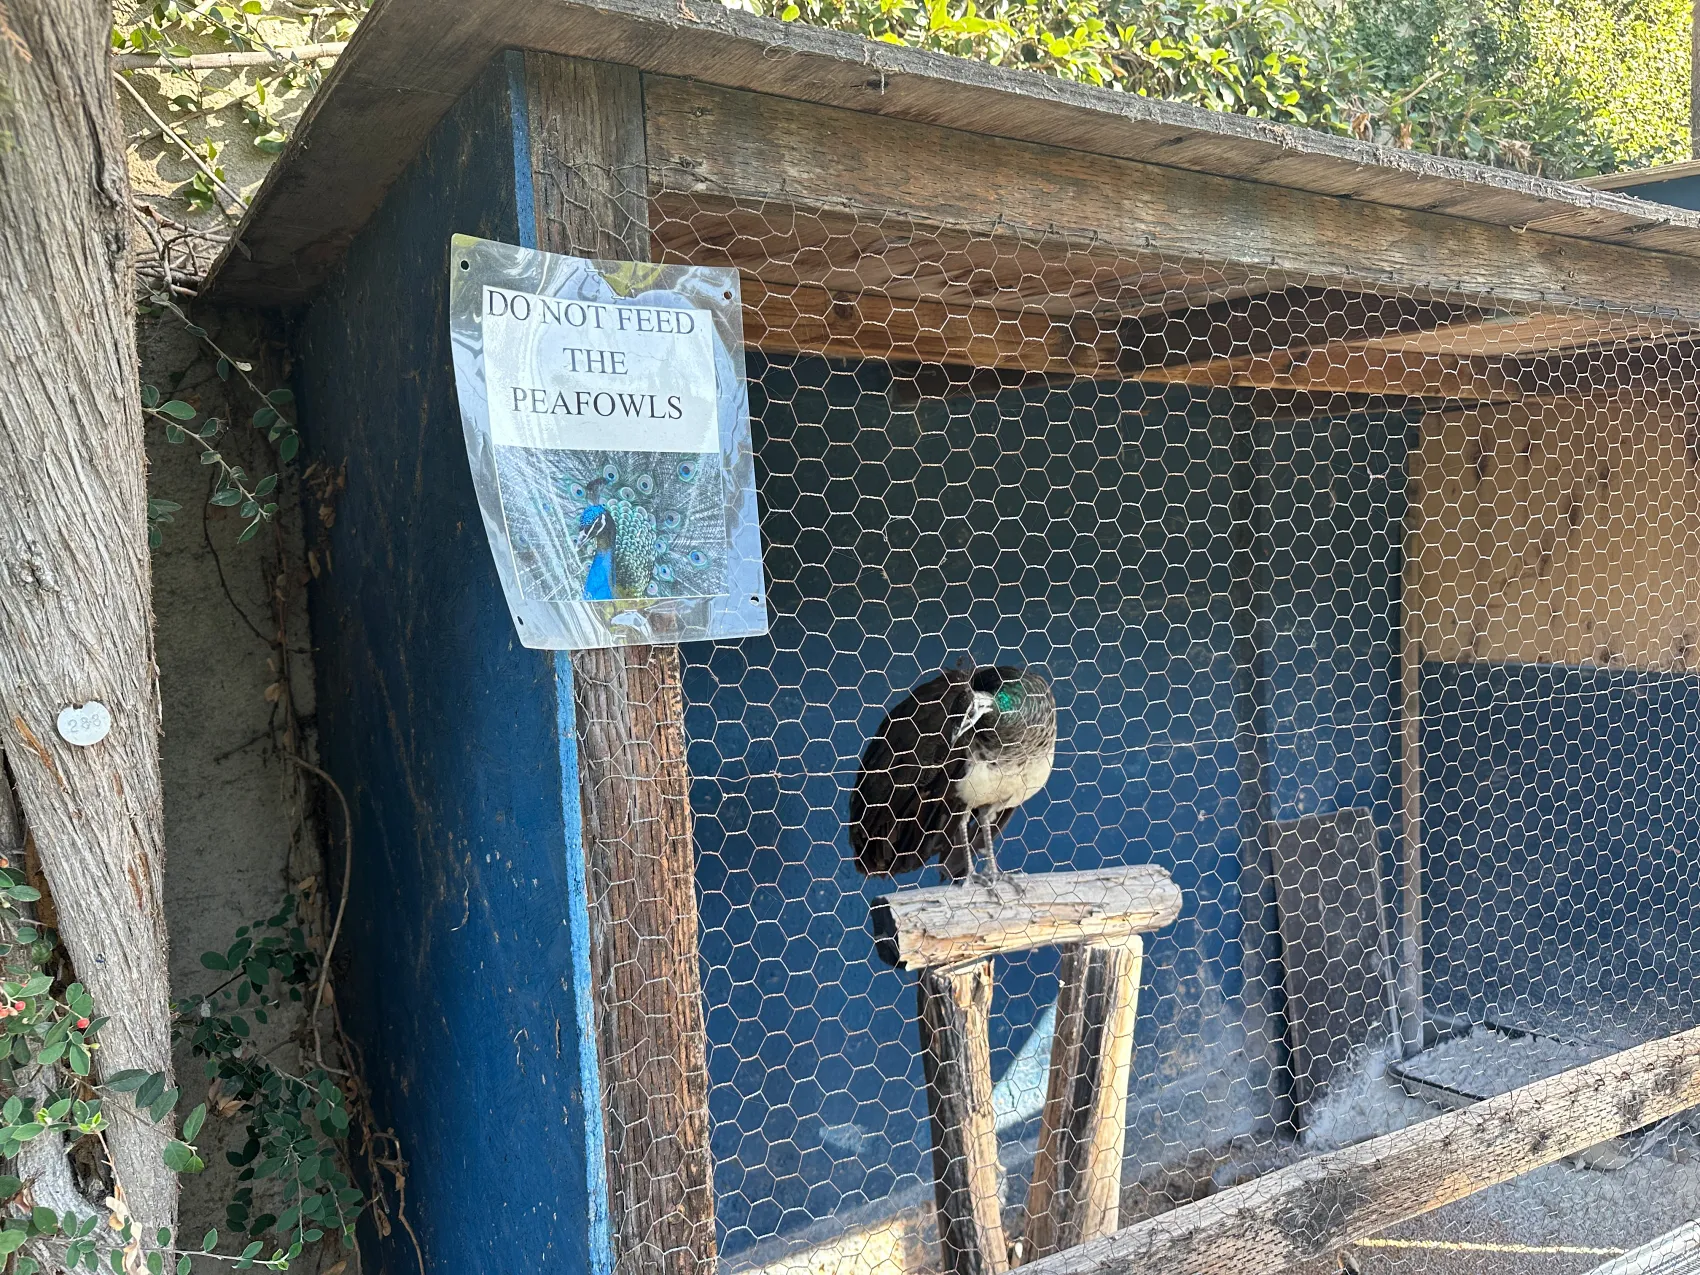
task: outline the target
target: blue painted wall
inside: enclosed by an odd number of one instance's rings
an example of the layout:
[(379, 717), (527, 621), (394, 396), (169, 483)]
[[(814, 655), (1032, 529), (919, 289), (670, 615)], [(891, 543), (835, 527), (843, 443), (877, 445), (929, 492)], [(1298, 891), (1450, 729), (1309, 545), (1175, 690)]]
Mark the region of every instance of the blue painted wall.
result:
[[(310, 593), (323, 765), (345, 786), (355, 812), (352, 894), (338, 985), (344, 1018), (361, 1044), (380, 1124), (395, 1127), (408, 1163), (408, 1212), (433, 1271), (585, 1271), (600, 1268), (606, 1249), (597, 1110), (587, 1111), (581, 1077), (594, 1046), (577, 1029), (587, 1008), (574, 994), (584, 930), (567, 664), (517, 645), (473, 497), (452, 376), (446, 310), (448, 237), (456, 231), (515, 242), (524, 231), (515, 203), (515, 146), (506, 67), (501, 59), (434, 132), (299, 327), (296, 387), (308, 454), (349, 466), (324, 573)], [(362, 1235), (369, 1272), (417, 1272), (409, 1241), (398, 1229), (385, 1241)]]
[[(1054, 779), (1010, 824), (1000, 861), (1032, 871), (1154, 861), (1173, 872), (1187, 900), (1179, 922), (1150, 942), (1137, 1032), (1135, 1158), (1152, 1167), (1269, 1124), (1282, 1090), (1263, 1043), (1248, 1037), (1243, 930), (1249, 918), (1255, 969), (1273, 955), (1264, 936), (1259, 820), (1362, 804), (1390, 823), (1397, 617), (1406, 417), (1365, 414), (1321, 422), (1261, 422), (1233, 396), (1091, 383), (894, 410), (886, 367), (751, 358), (772, 632), (766, 639), (687, 648), (686, 693), (698, 841), (717, 1203), (727, 1253), (922, 1180), (930, 1173), (911, 980), (876, 961), (866, 927), (867, 899), (893, 886), (862, 881), (848, 860), (842, 821), (862, 748), (892, 701), (957, 654), (1041, 665), (1056, 684), (1063, 729)], [(1055, 994), (1054, 953), (999, 964), (993, 1026), (995, 1071)]]
[(1427, 664), (1423, 673), (1426, 841), (1431, 992), (1436, 1004), (1479, 1021), (1490, 1010), (1517, 1020), (1570, 1024), (1584, 1033), (1618, 1028), (1633, 1039), (1693, 1026), (1700, 965), (1692, 924), (1700, 895), (1700, 683), (1690, 675), (1569, 666), (1485, 664)]
[(1615, 193), (1627, 195), (1690, 210), (1700, 210), (1700, 175), (1660, 180), (1656, 180), (1636, 185), (1617, 188)]

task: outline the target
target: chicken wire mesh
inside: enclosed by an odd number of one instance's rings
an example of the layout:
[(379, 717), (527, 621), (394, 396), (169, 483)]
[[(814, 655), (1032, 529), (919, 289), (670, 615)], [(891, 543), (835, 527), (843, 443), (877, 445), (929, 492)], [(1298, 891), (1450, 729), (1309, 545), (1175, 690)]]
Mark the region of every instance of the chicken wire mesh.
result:
[[(913, 974), (881, 960), (869, 920), (873, 900), (961, 876), (938, 860), (896, 877), (864, 874), (853, 852), (853, 794), (894, 708), (945, 670), (1027, 669), (1056, 700), (1055, 758), (1036, 790), (999, 820), (995, 864), (1008, 878), (1153, 863), (1180, 888), (1179, 918), (1144, 939), (1117, 1198), (1123, 1227), (1277, 1169), (1693, 1025), (1696, 956), (1687, 919), (1700, 894), (1695, 807), (1700, 538), (1692, 349), (1680, 324), (1656, 317), (1289, 276), (1007, 228), (925, 226), (909, 218), (663, 194), (650, 207), (656, 259), (740, 268), (771, 633), (682, 651), (715, 1205), (722, 1270), (939, 1270), (932, 1135)], [(1324, 1261), (1363, 1271), (1580, 1271), (1658, 1235), (1700, 1210), (1696, 1130), (1678, 1117), (1426, 1215)], [(1056, 1032), (1060, 950), (1044, 945), (993, 960), (987, 1039), (1005, 1250), (986, 1269), (1024, 1260), (1025, 1209)], [(952, 787), (977, 729), (949, 718), (934, 781)]]

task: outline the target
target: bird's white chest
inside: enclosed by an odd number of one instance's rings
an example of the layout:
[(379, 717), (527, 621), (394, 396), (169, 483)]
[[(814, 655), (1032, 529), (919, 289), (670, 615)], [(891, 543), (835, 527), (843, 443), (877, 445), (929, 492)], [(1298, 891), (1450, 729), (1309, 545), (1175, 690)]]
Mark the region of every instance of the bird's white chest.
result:
[(956, 788), (956, 794), (969, 809), (1011, 809), (1022, 804), (1040, 790), (1048, 780), (1052, 765), (1049, 755), (1026, 755), (1005, 760), (992, 758), (970, 759)]

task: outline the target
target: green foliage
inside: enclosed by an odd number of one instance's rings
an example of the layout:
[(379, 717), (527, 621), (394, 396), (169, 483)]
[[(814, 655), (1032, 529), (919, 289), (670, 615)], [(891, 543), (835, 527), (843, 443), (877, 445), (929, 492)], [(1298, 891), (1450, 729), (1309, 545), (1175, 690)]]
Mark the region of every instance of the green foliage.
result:
[[(291, 120), (322, 83), (322, 65), (289, 56), (293, 44), (346, 41), (370, 0), (330, 0), (320, 3), (296, 3), (292, 0), (150, 0), (140, 3), (117, 0), (112, 40), (114, 51), (158, 56), (162, 63), (159, 87), (166, 100), (167, 123), (206, 163), (220, 183), (228, 179), (220, 160), (225, 144), (204, 133), (220, 112), (246, 126), (252, 147), (264, 156), (276, 155), (284, 146)], [(211, 76), (183, 69), (180, 62), (200, 52), (228, 52), (272, 54), (270, 64)], [(196, 171), (175, 192), (196, 212), (223, 208), (220, 192), (207, 173)]]
[[(239, 1152), (226, 1153), (242, 1184), (227, 1207), (229, 1226), (244, 1243), (239, 1254), (218, 1254), (219, 1231), (209, 1229), (195, 1253), (243, 1267), (283, 1270), (309, 1246), (335, 1231), (347, 1245), (366, 1198), (350, 1181), (342, 1148), (351, 1123), (344, 1092), (328, 1070), (317, 1066), (296, 1077), (252, 1047), (252, 1027), (285, 1001), (302, 1005), (320, 970), (289, 895), (272, 917), (239, 930), (227, 950), (202, 954), (202, 966), (229, 976), (206, 994), (178, 1002), (174, 1031), (202, 1061), (212, 1100), (223, 1117), (243, 1119), (247, 1141)], [(60, 987), (48, 968), (57, 960), (57, 936), (31, 921), (27, 907), (41, 897), (17, 868), (0, 861), (0, 1049), (0, 1092), (0, 1157), (14, 1158), (23, 1144), (45, 1136), (104, 1141), (103, 1095), (128, 1094), (138, 1115), (169, 1128), (182, 1094), (160, 1073), (120, 1070), (94, 1085), (90, 1063), (104, 1021), (79, 982)], [(187, 1270), (192, 1251), (174, 1247), (171, 1232), (160, 1229), (150, 1247), (139, 1240), (120, 1203), (109, 1201), (118, 1231), (109, 1234), (96, 1214), (58, 1216), (42, 1206), (0, 1225), (0, 1260), (11, 1256), (32, 1239), (64, 1242), (66, 1270), (124, 1269), (122, 1249), (137, 1242), (149, 1270), (162, 1274), (168, 1257), (178, 1272)], [(162, 1152), (164, 1163), (178, 1174), (198, 1173), (205, 1167), (194, 1141), (205, 1128), (210, 1104), (201, 1101), (189, 1112)], [(267, 1184), (281, 1211), (255, 1213), (255, 1188)], [(31, 1106), (20, 1091), (37, 1074), (49, 1081), (48, 1091)], [(25, 1187), (17, 1176), (0, 1176), (0, 1201), (15, 1201)], [(12, 1257), (14, 1274), (40, 1272), (34, 1258)], [(52, 1088), (54, 1076), (70, 1082), (64, 1090)]]
[[(316, 977), (319, 965), (295, 916), (295, 899), (290, 895), (273, 917), (238, 931), (229, 949), (202, 954), (203, 967), (230, 975), (210, 994), (178, 1003), (179, 1032), (189, 1039), (193, 1055), (204, 1060), (204, 1071), (221, 1110), (245, 1115), (246, 1144), (226, 1156), (242, 1183), (226, 1207), (228, 1228), (252, 1239), (273, 1231), (288, 1240), (287, 1259), (334, 1230), (351, 1240), (354, 1220), (363, 1205), (363, 1194), (351, 1184), (340, 1150), (351, 1123), (344, 1093), (332, 1075), (320, 1066), (294, 1076), (251, 1048), (252, 1021), (265, 1025), (271, 1011), (286, 1001), (303, 1005)], [(281, 1212), (257, 1211), (255, 1188), (260, 1183), (274, 1183), (282, 1197)], [(207, 1115), (204, 1103), (184, 1121), (183, 1137), (191, 1139)]]
[(1037, 70), (1114, 89), (1339, 132), (1390, 145), (1565, 177), (1677, 158), (1687, 151), (1688, 6), (1681, 0), (1002, 0), (914, 3), (899, 0), (739, 0), (743, 7), (778, 18), (854, 31), (872, 38)]
[[(179, 399), (162, 400), (161, 391), (151, 384), (143, 384), (138, 391), (144, 416), (162, 423), (168, 441), (178, 445), (192, 440), (200, 446), (202, 464), (218, 466), (218, 477), (208, 502), (215, 507), (235, 507), (247, 523), (238, 536), (239, 543), (252, 539), (278, 512), (278, 504), (272, 500), (280, 477), (274, 472), (252, 483), (242, 467), (232, 464), (215, 444), (227, 427), (218, 417), (206, 416), (198, 425), (192, 424), (201, 413), (194, 405)], [(283, 413), (293, 406), (293, 393), (285, 387), (265, 391), (252, 377), (252, 364), (235, 358), (219, 346), (205, 329), (191, 322), (167, 296), (155, 295), (149, 304), (176, 317), (216, 357), (215, 372), (225, 382), (238, 375), (261, 406), (253, 413), (252, 427), (264, 433), (282, 463), (293, 460), (299, 451), (299, 436), (293, 421)], [(157, 548), (162, 542), (162, 525), (172, 522), (181, 505), (166, 499), (149, 499), (148, 512), (150, 545)]]

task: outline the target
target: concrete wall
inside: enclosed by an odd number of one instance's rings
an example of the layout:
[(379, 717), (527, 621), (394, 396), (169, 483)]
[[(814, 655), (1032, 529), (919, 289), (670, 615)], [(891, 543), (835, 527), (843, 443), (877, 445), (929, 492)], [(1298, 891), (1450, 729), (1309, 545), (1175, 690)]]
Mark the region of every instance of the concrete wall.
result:
[[(165, 888), (173, 994), (181, 999), (210, 991), (221, 979), (199, 961), (203, 951), (228, 948), (238, 927), (271, 914), (289, 887), (321, 873), (310, 804), (317, 799), (280, 755), (287, 718), (281, 699), (268, 699), (268, 688), (286, 683), (302, 733), (310, 735), (315, 707), (302, 584), (301, 505), (291, 482), (283, 489), (278, 526), (243, 545), (234, 543), (243, 523), (231, 510), (207, 508), (214, 472), (199, 462), (199, 448), (167, 443), (162, 429), (149, 429), (150, 493), (183, 505), (154, 555), (157, 650), (163, 702), (162, 758), (167, 839)], [(263, 438), (246, 423), (256, 404), (219, 380), (203, 345), (170, 314), (141, 320), (141, 379), (236, 424), (219, 445), (258, 476), (276, 468)], [(243, 1142), (241, 1119), (210, 1119), (200, 1142), (208, 1171), (185, 1179), (181, 1223), (186, 1236), (225, 1226), (224, 1204), (236, 1182), (222, 1152)], [(200, 315), (228, 350), (255, 359), (260, 377), (280, 377), (273, 347), (250, 316)], [(255, 1038), (286, 1068), (295, 1062), (288, 1041), (303, 1017), (285, 1008)], [(176, 1069), (186, 1111), (207, 1090), (201, 1062), (179, 1049)], [(268, 636), (276, 632), (274, 597), (287, 598), (290, 657), (282, 676)]]

